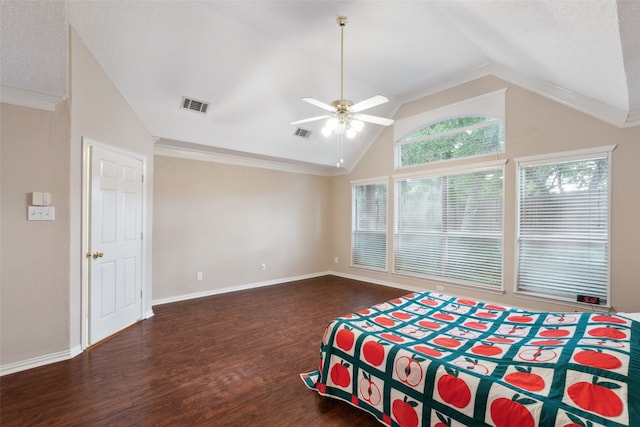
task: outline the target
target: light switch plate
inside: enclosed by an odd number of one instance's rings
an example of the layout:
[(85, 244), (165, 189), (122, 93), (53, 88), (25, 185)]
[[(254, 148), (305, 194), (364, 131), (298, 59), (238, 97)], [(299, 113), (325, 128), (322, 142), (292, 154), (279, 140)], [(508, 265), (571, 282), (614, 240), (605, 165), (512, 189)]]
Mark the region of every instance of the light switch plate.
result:
[(28, 206), (28, 220), (32, 221), (51, 221), (55, 220), (55, 207), (51, 206)]

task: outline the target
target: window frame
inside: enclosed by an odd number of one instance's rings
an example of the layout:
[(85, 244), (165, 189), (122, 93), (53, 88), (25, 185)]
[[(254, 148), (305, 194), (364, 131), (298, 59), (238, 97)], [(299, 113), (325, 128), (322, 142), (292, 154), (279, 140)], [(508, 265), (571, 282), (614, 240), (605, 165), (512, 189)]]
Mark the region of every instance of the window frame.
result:
[(515, 295), (549, 302), (583, 304), (576, 300), (567, 297), (523, 290), (520, 289), (520, 251), (521, 229), (521, 168), (526, 167), (539, 166), (570, 162), (587, 161), (607, 157), (607, 235), (606, 239), (607, 255), (606, 278), (606, 303), (597, 306), (603, 308), (611, 308), (611, 206), (612, 184), (612, 154), (617, 145), (610, 145), (598, 147), (543, 154), (539, 155), (514, 158), (515, 168), (515, 199), (516, 197), (514, 248), (514, 268), (513, 291)]
[[(506, 128), (505, 124), (506, 112), (506, 87), (492, 92), (487, 93), (412, 116), (397, 120), (394, 124), (394, 169), (403, 170), (448, 162), (492, 156), (503, 155), (506, 151)], [(407, 144), (419, 142), (417, 141), (406, 142), (407, 138), (425, 128), (437, 123), (460, 117), (489, 117), (497, 119), (503, 126), (504, 143), (502, 145), (502, 151), (498, 151), (463, 157), (457, 157), (449, 159), (406, 166), (401, 166), (401, 147)]]
[[(380, 177), (369, 179), (351, 181), (351, 236), (350, 267), (360, 269), (379, 272), (389, 272), (389, 224), (389, 202), (390, 186), (388, 177)], [(357, 264), (354, 261), (355, 257), (356, 241), (355, 237), (356, 233), (360, 231), (356, 229), (357, 221), (357, 199), (356, 195), (358, 187), (365, 187), (371, 185), (384, 185), (386, 190), (386, 203), (384, 204), (385, 214), (384, 239), (385, 244), (384, 251), (384, 267), (379, 267)]]
[[(505, 203), (506, 159), (457, 166), (433, 169), (426, 171), (393, 175), (394, 183), (394, 206), (392, 260), (392, 273), (396, 275), (436, 281), (456, 286), (500, 294), (504, 293), (505, 273)], [(500, 282), (498, 286), (492, 286), (470, 281), (457, 279), (449, 277), (402, 271), (396, 270), (396, 262), (398, 239), (398, 225), (400, 218), (399, 200), (400, 194), (399, 188), (400, 182), (411, 179), (424, 179), (465, 174), (485, 171), (493, 169), (502, 169), (502, 198), (501, 207), (502, 213), (500, 227)]]

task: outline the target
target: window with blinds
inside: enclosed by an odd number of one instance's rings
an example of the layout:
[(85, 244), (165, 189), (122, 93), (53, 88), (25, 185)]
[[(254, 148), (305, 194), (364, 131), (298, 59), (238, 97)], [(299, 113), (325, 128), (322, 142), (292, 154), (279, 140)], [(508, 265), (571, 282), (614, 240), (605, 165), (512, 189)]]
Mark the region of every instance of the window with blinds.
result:
[(387, 265), (387, 182), (352, 183), (352, 256), (351, 265), (355, 267), (387, 271)]
[(552, 160), (546, 159), (539, 160), (517, 161), (518, 182), (517, 290), (535, 295), (575, 301), (578, 295), (599, 296), (601, 304), (607, 304), (609, 285), (609, 164), (610, 150), (585, 155), (573, 156)]
[(395, 231), (394, 272), (403, 274), (433, 278), (440, 280), (498, 290), (502, 288), (503, 220), (503, 162), (468, 170), (464, 172), (396, 179), (396, 216)]

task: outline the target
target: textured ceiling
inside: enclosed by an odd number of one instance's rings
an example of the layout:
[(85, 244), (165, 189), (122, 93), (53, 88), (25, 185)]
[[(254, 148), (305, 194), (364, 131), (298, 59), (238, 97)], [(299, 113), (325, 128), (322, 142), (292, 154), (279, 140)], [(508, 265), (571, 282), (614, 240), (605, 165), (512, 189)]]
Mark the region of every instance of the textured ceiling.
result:
[(68, 91), (67, 65), (68, 61), (68, 25), (66, 4), (61, 1), (7, 1), (3, 0), (0, 4), (0, 83), (5, 87), (57, 96), (58, 99), (65, 97)]
[[(335, 142), (328, 141), (319, 133), (320, 123), (300, 125), (312, 132), (309, 139), (296, 138), (291, 121), (322, 114), (321, 110), (300, 101), (303, 96), (313, 97), (328, 103), (340, 97), (340, 31), (334, 19), (343, 14), (350, 19), (345, 31), (345, 97), (356, 102), (381, 93), (391, 101), (366, 112), (391, 118), (400, 104), (485, 74), (493, 74), (557, 99), (620, 127), (640, 124), (640, 0), (461, 1), (67, 1), (2, 1), (2, 87), (54, 94), (64, 97), (67, 92), (67, 22), (74, 28), (151, 133), (161, 144), (208, 150), (270, 160), (281, 159), (302, 164), (335, 165)], [(345, 146), (345, 167), (351, 169), (383, 128), (368, 124), (363, 132)], [(178, 109), (182, 95), (212, 103), (206, 116)]]

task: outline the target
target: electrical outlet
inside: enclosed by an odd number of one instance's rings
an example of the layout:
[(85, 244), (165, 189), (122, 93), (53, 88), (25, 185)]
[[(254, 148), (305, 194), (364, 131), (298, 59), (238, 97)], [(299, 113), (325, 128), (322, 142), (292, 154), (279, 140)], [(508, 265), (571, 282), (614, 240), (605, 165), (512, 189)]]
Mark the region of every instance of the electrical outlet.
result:
[(262, 263), (261, 266), (261, 271), (266, 271), (266, 263)]
[(444, 291), (444, 286), (438, 285), (436, 287), (437, 292), (438, 291)]
[(337, 264), (338, 264), (339, 260), (337, 256), (335, 256), (334, 259), (334, 263)]
[(198, 281), (202, 281), (203, 279), (203, 272), (198, 272), (197, 271), (196, 278)]

